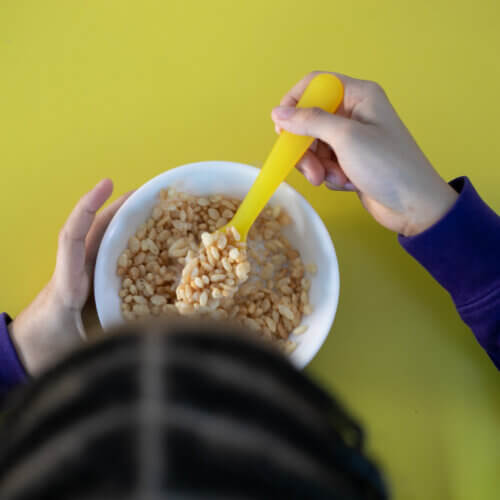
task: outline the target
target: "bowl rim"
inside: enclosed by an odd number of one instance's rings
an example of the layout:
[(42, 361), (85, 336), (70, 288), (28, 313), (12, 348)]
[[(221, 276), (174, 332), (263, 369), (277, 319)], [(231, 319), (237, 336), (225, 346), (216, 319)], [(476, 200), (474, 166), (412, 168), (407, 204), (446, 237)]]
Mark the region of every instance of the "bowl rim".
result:
[[(101, 293), (104, 293), (105, 286), (100, 278), (103, 265), (103, 255), (101, 250), (109, 245), (114, 229), (119, 223), (121, 215), (126, 213), (135, 203), (134, 199), (140, 196), (140, 193), (161, 182), (168, 186), (168, 180), (165, 184), (166, 178), (174, 172), (178, 172), (181, 169), (189, 172), (201, 168), (205, 169), (211, 165), (221, 166), (245, 170), (253, 175), (259, 174), (260, 168), (237, 162), (212, 160), (208, 161), (194, 162), (171, 168), (160, 173), (137, 188), (118, 210), (114, 215), (107, 228), (99, 246), (94, 273), (93, 289), (97, 314), (101, 328), (108, 329), (103, 324), (101, 308)], [(281, 182), (279, 189), (284, 190), (299, 198), (308, 218), (312, 217), (315, 221), (315, 227), (321, 239), (328, 242), (328, 252), (333, 260), (330, 272), (335, 275), (338, 286), (333, 288), (333, 295), (328, 296), (331, 311), (327, 322), (328, 326), (314, 344), (307, 357), (298, 362), (294, 362), (296, 367), (305, 368), (317, 354), (329, 335), (337, 313), (340, 291), (340, 275), (337, 255), (329, 232), (320, 216), (304, 196), (285, 182)]]

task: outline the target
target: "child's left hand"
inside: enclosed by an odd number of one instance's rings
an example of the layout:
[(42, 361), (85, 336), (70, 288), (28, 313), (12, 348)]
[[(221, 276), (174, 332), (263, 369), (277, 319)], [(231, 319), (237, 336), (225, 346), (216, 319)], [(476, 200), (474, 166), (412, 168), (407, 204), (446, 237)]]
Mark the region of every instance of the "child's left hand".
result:
[(59, 358), (85, 338), (81, 317), (82, 310), (89, 298), (98, 248), (105, 231), (114, 214), (131, 193), (123, 195), (108, 207), (98, 214), (97, 212), (111, 195), (113, 188), (112, 181), (106, 178), (81, 198), (67, 220), (59, 235), (56, 266), (51, 280), (35, 299), (9, 326), (11, 338), (28, 373), (34, 376)]

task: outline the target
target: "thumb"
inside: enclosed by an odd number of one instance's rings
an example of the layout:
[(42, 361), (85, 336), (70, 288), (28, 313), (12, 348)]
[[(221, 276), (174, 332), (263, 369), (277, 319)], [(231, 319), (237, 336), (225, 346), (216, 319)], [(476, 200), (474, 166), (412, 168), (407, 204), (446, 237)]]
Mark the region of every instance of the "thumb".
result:
[(113, 184), (110, 179), (104, 179), (80, 199), (68, 218), (59, 235), (55, 274), (60, 285), (64, 293), (69, 296), (80, 285), (85, 268), (86, 252), (85, 244), (87, 236), (95, 219), (96, 213), (99, 209), (111, 195), (113, 188)]
[(285, 106), (280, 106), (273, 109), (272, 114), (272, 118), (277, 126), (294, 134), (312, 137), (319, 139), (333, 146), (333, 141), (342, 134), (339, 133), (350, 123), (348, 119), (325, 111), (320, 108), (300, 108)]

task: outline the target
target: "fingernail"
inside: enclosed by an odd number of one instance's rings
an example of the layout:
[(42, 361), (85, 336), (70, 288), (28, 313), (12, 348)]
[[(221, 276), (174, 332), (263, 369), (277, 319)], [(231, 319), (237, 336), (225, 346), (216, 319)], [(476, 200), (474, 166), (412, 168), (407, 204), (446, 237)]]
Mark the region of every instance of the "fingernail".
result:
[(354, 185), (350, 182), (346, 182), (348, 183), (345, 183), (344, 188), (351, 191), (355, 191), (356, 189)]
[(275, 108), (274, 107), (273, 113), (275, 117), (276, 118), (282, 120), (286, 120), (292, 117), (295, 111), (295, 107), (280, 106)]
[(328, 172), (327, 173), (325, 179), (326, 182), (333, 185), (338, 186), (340, 185), (340, 180), (336, 174), (335, 172), (330, 171)]

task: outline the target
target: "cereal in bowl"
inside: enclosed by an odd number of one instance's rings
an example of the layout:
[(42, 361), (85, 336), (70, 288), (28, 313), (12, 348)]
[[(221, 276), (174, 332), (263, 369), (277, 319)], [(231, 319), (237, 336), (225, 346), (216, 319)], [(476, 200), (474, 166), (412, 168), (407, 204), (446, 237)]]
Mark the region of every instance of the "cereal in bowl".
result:
[(294, 249), (282, 232), (283, 227), (291, 223), (289, 216), (278, 206), (266, 206), (249, 232), (247, 242), (242, 242), (234, 228), (218, 231), (231, 220), (242, 200), (219, 195), (196, 196), (170, 189), (162, 191), (147, 221), (139, 227), (118, 259), (117, 272), (122, 279), (120, 293), (122, 314), (126, 320), (152, 315), (172, 314), (189, 315), (207, 315), (216, 319), (230, 319), (256, 331), (288, 352), (292, 352), (297, 345), (288, 336), (304, 334), (307, 327), (301, 324), (303, 315), (311, 314), (313, 309), (309, 301), (310, 275), (316, 271), (314, 265), (305, 266), (298, 251)]

